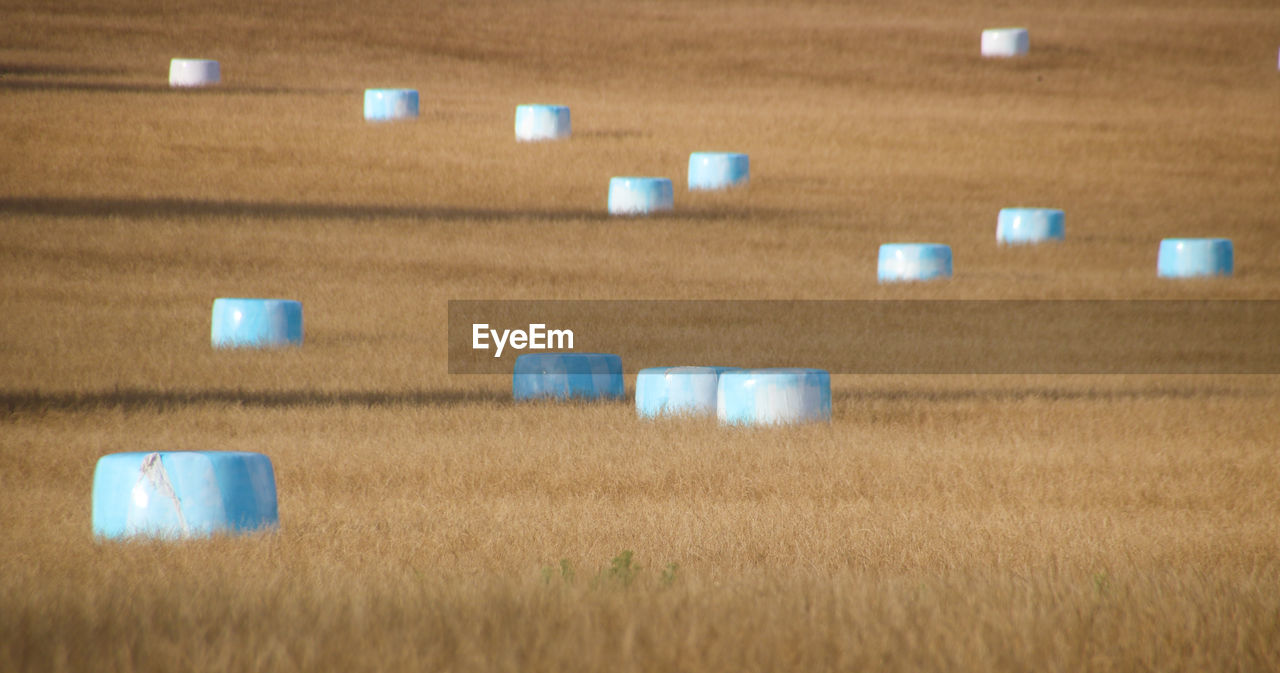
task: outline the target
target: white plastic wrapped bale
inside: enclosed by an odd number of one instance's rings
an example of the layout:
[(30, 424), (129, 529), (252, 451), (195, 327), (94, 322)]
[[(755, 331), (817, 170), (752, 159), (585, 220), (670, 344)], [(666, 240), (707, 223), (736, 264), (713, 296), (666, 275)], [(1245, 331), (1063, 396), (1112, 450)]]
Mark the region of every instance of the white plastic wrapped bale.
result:
[(1170, 278), (1184, 278), (1222, 276), (1231, 276), (1233, 272), (1233, 246), (1231, 240), (1223, 238), (1170, 238), (1161, 240), (1158, 252), (1157, 272), (1159, 277)]
[(245, 533), (278, 526), (277, 498), (273, 467), (269, 458), (260, 453), (211, 451), (145, 452), (108, 454), (100, 458), (95, 469), (92, 498), (92, 527), (95, 535), (104, 538), (123, 538), (140, 537), (170, 539), (206, 537), (216, 534)]
[(878, 258), (877, 273), (879, 282), (924, 281), (947, 278), (952, 275), (952, 256), (950, 246), (934, 243), (888, 243), (880, 246)]
[(1064, 236), (1064, 214), (1062, 210), (1046, 208), (1005, 208), (999, 211), (996, 237), (998, 243), (1008, 245), (1031, 244), (1062, 240)]
[(608, 212), (613, 215), (643, 215), (674, 210), (673, 186), (670, 179), (658, 177), (613, 177), (610, 182), (608, 197)]
[(831, 402), (830, 379), (828, 372), (818, 369), (780, 368), (776, 369), (746, 369), (725, 371), (719, 375), (717, 397), (717, 415), (720, 423), (730, 425), (780, 425), (831, 421)]
[(625, 395), (621, 359), (618, 355), (601, 353), (525, 353), (516, 358), (513, 369), (513, 396), (515, 400), (554, 399), (622, 399)]
[(688, 170), (688, 187), (689, 191), (706, 190), (721, 190), (748, 185), (749, 178), (749, 158), (747, 154), (727, 152), (695, 152), (690, 154)]
[(1029, 33), (1026, 28), (1018, 27), (984, 29), (981, 39), (981, 52), (983, 57), (992, 58), (1006, 58), (1026, 55), (1029, 51)]
[(515, 133), (517, 141), (530, 142), (557, 140), (569, 138), (571, 134), (570, 108), (562, 105), (526, 104), (517, 106), (515, 121)]
[(371, 121), (389, 121), (413, 119), (419, 116), (419, 95), (417, 90), (409, 89), (367, 89), (364, 94), (364, 119)]
[(170, 61), (169, 78), (169, 85), (174, 88), (187, 88), (213, 86), (220, 83), (220, 66), (218, 61), (206, 59), (174, 58)]
[(211, 341), (214, 348), (264, 348), (302, 345), (303, 337), (302, 304), (297, 301), (285, 299), (217, 298), (213, 304), (211, 326)]
[(635, 396), (636, 408), (639, 417), (650, 418), (684, 415), (713, 415), (717, 412), (718, 384), (720, 373), (737, 369), (733, 367), (711, 367), (690, 366), (686, 367), (658, 367), (641, 369), (637, 374)]

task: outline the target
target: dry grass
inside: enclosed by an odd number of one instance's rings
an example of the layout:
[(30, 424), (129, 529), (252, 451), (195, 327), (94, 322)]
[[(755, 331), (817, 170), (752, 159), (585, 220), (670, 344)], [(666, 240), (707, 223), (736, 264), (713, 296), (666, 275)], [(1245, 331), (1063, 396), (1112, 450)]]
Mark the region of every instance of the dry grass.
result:
[[(445, 374), (445, 301), (462, 298), (1280, 298), (1278, 12), (1272, 3), (1095, 3), (1074, 8), (929, 2), (771, 6), (759, 3), (472, 3), (435, 7), (390, 0), (377, 3), (8, 2), (0, 19), (0, 551), (0, 670), (1243, 670), (1280, 670), (1280, 394), (1275, 377), (837, 377), (832, 426), (729, 433), (709, 422), (638, 423), (628, 405), (511, 405), (504, 379)], [(95, 458), (118, 450), (233, 449), (266, 452), (277, 468), (282, 530), (274, 535), (173, 544), (94, 543), (89, 534), (89, 495)], [(307, 346), (291, 352), (215, 353), (208, 346), (209, 304), (215, 296), (291, 296), (306, 305)], [(1154, 278), (1156, 242), (1171, 235), (1224, 235), (1236, 241), (1237, 275), (1229, 280), (1170, 284)], [(941, 240), (955, 249), (956, 278), (924, 287), (877, 286), (874, 246), (889, 240)], [(676, 215), (621, 223), (602, 216), (609, 176), (663, 174), (676, 180)], [(1000, 250), (993, 243), (995, 211), (1011, 204), (1066, 208), (1068, 241), (1048, 249)], [(752, 187), (730, 197), (686, 194), (681, 183), (689, 150), (743, 150), (752, 156)], [(513, 106), (534, 100), (572, 105), (574, 140), (529, 147), (512, 142)], [(362, 88), (409, 85), (423, 92), (422, 118), (410, 124), (366, 125), (359, 116)], [(213, 92), (169, 92), (164, 71), (174, 55), (219, 58), (226, 85)], [(1033, 55), (1013, 63), (978, 59), (979, 30), (1009, 23), (1031, 27)], [(625, 549), (642, 567), (629, 587), (602, 571)]]

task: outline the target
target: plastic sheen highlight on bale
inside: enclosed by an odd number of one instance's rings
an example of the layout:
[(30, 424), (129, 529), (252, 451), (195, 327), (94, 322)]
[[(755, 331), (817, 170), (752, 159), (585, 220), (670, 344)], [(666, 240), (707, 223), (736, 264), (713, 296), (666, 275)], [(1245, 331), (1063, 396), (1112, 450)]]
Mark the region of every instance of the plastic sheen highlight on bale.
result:
[(684, 367), (662, 367), (646, 368), (639, 371), (636, 380), (635, 399), (637, 414), (644, 418), (681, 415), (714, 415), (717, 407), (719, 377), (722, 372), (739, 369), (735, 367), (708, 367), (688, 366)]
[(201, 59), (173, 58), (170, 63), (169, 76), (170, 87), (177, 88), (190, 88), (216, 85), (220, 83), (220, 66), (217, 60)]
[(717, 416), (721, 423), (731, 425), (779, 425), (831, 421), (831, 397), (829, 372), (820, 369), (780, 368), (776, 369), (749, 369), (724, 371), (719, 377), (717, 396)]
[(525, 104), (517, 106), (515, 120), (515, 133), (517, 141), (528, 142), (568, 139), (571, 133), (570, 109), (565, 105)]
[(690, 154), (688, 169), (688, 187), (689, 191), (702, 190), (719, 190), (746, 185), (749, 180), (749, 159), (747, 154), (727, 152), (695, 152)]
[(946, 278), (952, 275), (952, 251), (947, 245), (931, 243), (889, 243), (881, 245), (879, 249), (877, 275), (879, 282), (923, 281)]
[(293, 346), (301, 346), (303, 341), (303, 329), (302, 306), (298, 301), (283, 299), (216, 298), (212, 310), (211, 341), (214, 348), (263, 348)]
[(1065, 231), (1064, 224), (1064, 214), (1062, 210), (1046, 208), (1004, 208), (999, 211), (996, 237), (998, 243), (1015, 245), (1020, 244), (1031, 244), (1063, 240)]
[(1233, 246), (1231, 240), (1222, 238), (1170, 238), (1161, 240), (1158, 253), (1157, 272), (1159, 277), (1180, 278), (1218, 276), (1231, 276), (1233, 272)]
[(518, 356), (513, 367), (513, 396), (515, 400), (554, 399), (623, 399), (625, 395), (621, 358), (616, 354), (593, 353), (529, 353)]
[(641, 215), (674, 210), (673, 186), (670, 179), (658, 177), (613, 177), (610, 181), (608, 197), (608, 212), (613, 215)]
[(1026, 28), (1016, 27), (998, 28), (983, 30), (981, 38), (981, 53), (983, 57), (992, 58), (1006, 58), (1026, 55), (1029, 51), (1029, 33)]
[(364, 119), (371, 121), (389, 121), (411, 119), (418, 117), (419, 113), (419, 95), (417, 90), (409, 89), (366, 89), (364, 95)]
[(170, 539), (206, 537), (216, 534), (244, 533), (278, 526), (277, 498), (273, 467), (269, 458), (259, 453), (210, 451), (144, 452), (107, 454), (98, 460), (94, 475), (92, 499), (92, 528), (96, 536), (109, 539), (139, 537)]

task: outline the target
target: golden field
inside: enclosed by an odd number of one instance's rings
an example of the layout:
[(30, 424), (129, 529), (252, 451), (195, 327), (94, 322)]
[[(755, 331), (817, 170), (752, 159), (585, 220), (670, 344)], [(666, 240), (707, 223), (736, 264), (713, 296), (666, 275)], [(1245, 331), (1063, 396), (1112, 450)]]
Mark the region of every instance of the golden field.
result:
[[(978, 3), (538, 2), (534, 3), (11, 1), (0, 7), (0, 617), (0, 670), (527, 671), (1280, 671), (1280, 383), (1275, 376), (835, 376), (831, 425), (743, 431), (700, 420), (639, 422), (630, 403), (512, 405), (508, 378), (446, 374), (446, 302), (451, 299), (1280, 299), (1280, 7), (1268, 2)], [(277, 470), (279, 533), (168, 544), (95, 542), (89, 525), (93, 464), (106, 452), (237, 449), (268, 454)], [(305, 305), (306, 346), (287, 351), (217, 352), (209, 347), (209, 306), (217, 296), (292, 297)], [(1235, 277), (1175, 283), (1154, 276), (1157, 241), (1170, 236), (1225, 236), (1235, 241)], [(925, 285), (878, 286), (875, 247), (899, 240), (936, 240), (953, 246), (955, 278)], [(994, 245), (995, 212), (1012, 204), (1063, 207), (1068, 238), (1056, 246), (1005, 250)], [(666, 175), (676, 183), (675, 214), (622, 221), (604, 215), (609, 176)], [(683, 184), (688, 153), (712, 148), (750, 154), (751, 187), (731, 194), (688, 194)], [(568, 143), (515, 144), (513, 107), (531, 101), (570, 105), (575, 135)], [(418, 88), (422, 115), (412, 123), (366, 124), (360, 113), (363, 88)], [(1031, 28), (1031, 55), (1008, 62), (978, 58), (979, 31), (1004, 24)], [(167, 62), (181, 56), (219, 59), (224, 83), (214, 90), (170, 91)]]

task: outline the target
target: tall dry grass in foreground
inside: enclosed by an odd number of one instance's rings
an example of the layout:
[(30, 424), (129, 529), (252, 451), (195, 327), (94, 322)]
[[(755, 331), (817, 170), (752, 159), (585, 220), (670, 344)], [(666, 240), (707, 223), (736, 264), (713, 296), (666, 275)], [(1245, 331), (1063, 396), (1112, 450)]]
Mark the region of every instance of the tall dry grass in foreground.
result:
[[(1276, 415), (1275, 390), (1246, 385), (1215, 389), (1193, 382), (1181, 387), (1071, 393), (1070, 388), (907, 390), (843, 386), (833, 427), (728, 433), (710, 423), (639, 424), (625, 405), (561, 406), (478, 402), (384, 405), (199, 403), (168, 409), (116, 405), (18, 414), (7, 423), (4, 653), (13, 668), (158, 668), (595, 670), (858, 669), (1269, 670), (1277, 665), (1279, 481), (1270, 430)], [(87, 491), (93, 457), (107, 450), (190, 448), (194, 443), (269, 453), (277, 465), (283, 529), (278, 535), (173, 545), (95, 543), (88, 537)], [(635, 573), (609, 571), (622, 550), (634, 551)]]
[[(0, 16), (0, 561), (0, 670), (1280, 670), (1280, 397), (1275, 377), (837, 376), (831, 426), (730, 432), (710, 422), (639, 423), (628, 405), (513, 405), (502, 377), (449, 377), (445, 372), (445, 301), (463, 298), (919, 299), (1280, 297), (1276, 42), (1280, 13), (1268, 2), (1207, 8), (1146, 4), (993, 8), (980, 3), (764, 6), (751, 3), (484, 3), (439, 7), (391, 1), (371, 4), (10, 3)], [(183, 449), (260, 450), (276, 464), (282, 527), (277, 534), (173, 544), (95, 543), (89, 533), (93, 461), (106, 452)], [(305, 303), (307, 346), (294, 352), (218, 353), (208, 349), (209, 304), (215, 296), (289, 296)], [(1171, 284), (1153, 278), (1158, 239), (1216, 234), (1236, 241), (1238, 275), (1228, 280)], [(875, 246), (890, 240), (941, 240), (955, 249), (956, 278), (920, 288), (876, 285)], [(678, 184), (674, 216), (622, 222), (602, 216), (608, 177), (628, 173), (668, 175)], [(1048, 249), (995, 248), (995, 211), (1011, 204), (1065, 208), (1068, 240)], [(690, 150), (746, 150), (753, 160), (750, 190), (729, 196), (687, 194), (680, 183)], [(520, 147), (510, 137), (514, 105), (538, 100), (572, 105), (575, 135), (570, 143)], [(361, 89), (410, 85), (423, 91), (423, 116), (412, 124), (366, 125), (359, 117)], [(168, 92), (163, 70), (173, 55), (220, 58), (227, 82), (215, 92)], [(976, 58), (981, 27), (1027, 23), (1034, 53), (1015, 63)]]

